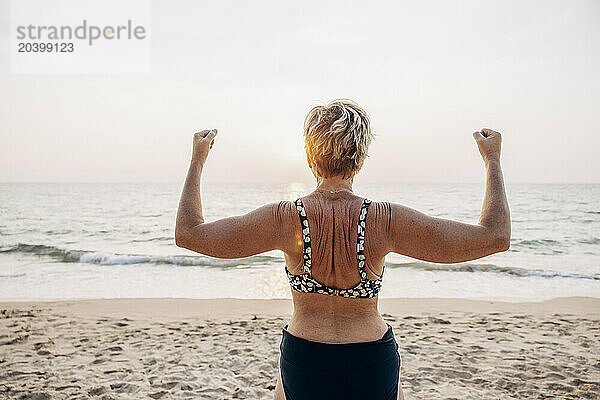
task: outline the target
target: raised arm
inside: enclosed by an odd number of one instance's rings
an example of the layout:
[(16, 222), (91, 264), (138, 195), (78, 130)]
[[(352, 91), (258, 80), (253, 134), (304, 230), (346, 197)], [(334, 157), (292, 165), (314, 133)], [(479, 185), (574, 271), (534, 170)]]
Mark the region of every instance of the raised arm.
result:
[(189, 249), (205, 255), (222, 258), (236, 258), (249, 256), (282, 247), (280, 215), (277, 203), (266, 205), (244, 215), (226, 218), (205, 224), (202, 210), (201, 191), (201, 175), (207, 156), (217, 134), (217, 130), (205, 131), (194, 134), (194, 142), (192, 158), (179, 204), (175, 230), (175, 239), (177, 246)]
[(487, 129), (473, 133), (486, 167), (486, 187), (482, 209), (478, 224), (468, 224), (441, 218), (432, 217), (415, 210), (396, 204), (390, 204), (388, 227), (388, 252), (395, 252), (426, 261), (440, 263), (454, 263), (472, 260), (509, 249), (510, 244), (511, 226), (509, 208), (505, 191), (500, 163), (501, 137), (500, 133)]

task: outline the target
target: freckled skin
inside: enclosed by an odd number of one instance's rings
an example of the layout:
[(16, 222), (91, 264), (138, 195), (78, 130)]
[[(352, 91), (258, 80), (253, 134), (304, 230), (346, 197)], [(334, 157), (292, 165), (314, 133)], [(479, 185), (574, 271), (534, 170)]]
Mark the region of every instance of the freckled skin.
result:
[[(384, 202), (372, 202), (367, 215), (365, 231), (365, 252), (368, 279), (376, 279), (381, 274), (386, 254), (393, 252), (429, 262), (452, 263), (472, 260), (508, 249), (510, 237), (510, 215), (500, 164), (501, 135), (486, 128), (473, 134), (486, 167), (486, 189), (481, 214), (477, 224), (468, 224), (430, 216), (399, 204)], [(222, 258), (246, 257), (272, 250), (283, 250), (286, 264), (292, 274), (300, 274), (302, 267), (302, 241), (300, 221), (295, 205), (288, 200), (262, 206), (244, 215), (226, 218), (212, 222), (204, 222), (200, 189), (201, 173), (217, 132), (206, 130), (195, 134), (192, 159), (180, 201), (177, 217), (175, 236), (177, 245), (210, 256)], [(358, 215), (363, 198), (352, 193), (353, 178), (333, 177), (323, 178), (315, 175), (318, 184), (315, 191), (302, 198), (308, 220), (311, 238), (313, 276), (318, 281), (329, 286), (344, 288), (353, 286), (360, 280), (356, 258), (356, 244)], [(310, 340), (328, 343), (346, 343), (378, 340), (388, 329), (378, 310), (378, 298), (356, 299), (292, 291), (294, 309), (288, 328), (290, 334)], [(275, 399), (285, 399), (279, 377), (275, 392)], [(401, 388), (397, 399), (404, 398)]]

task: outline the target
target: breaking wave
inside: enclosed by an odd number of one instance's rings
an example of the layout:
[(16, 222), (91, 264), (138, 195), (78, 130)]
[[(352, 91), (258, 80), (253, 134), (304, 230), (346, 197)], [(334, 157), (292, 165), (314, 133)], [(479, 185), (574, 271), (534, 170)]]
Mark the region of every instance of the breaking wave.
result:
[(53, 246), (43, 245), (19, 244), (14, 246), (0, 249), (0, 253), (22, 253), (36, 255), (42, 257), (48, 257), (60, 262), (74, 262), (90, 264), (107, 265), (154, 264), (184, 266), (200, 266), (224, 268), (230, 268), (252, 266), (263, 264), (269, 264), (275, 261), (280, 262), (281, 258), (270, 256), (254, 256), (246, 258), (236, 259), (219, 259), (200, 255), (198, 256), (163, 256), (141, 255), (118, 254), (80, 250), (71, 250), (63, 249)]
[(554, 271), (534, 270), (524, 268), (501, 266), (490, 264), (472, 264), (468, 263), (456, 264), (435, 264), (420, 262), (410, 262), (406, 263), (386, 263), (386, 268), (411, 268), (428, 271), (443, 272), (471, 272), (494, 273), (505, 274), (520, 277), (562, 278), (585, 279), (600, 280), (600, 276), (593, 276), (580, 274), (566, 273), (562, 273)]
[[(279, 256), (261, 255), (235, 259), (220, 259), (201, 255), (195, 256), (164, 256), (121, 254), (80, 250), (69, 250), (47, 245), (35, 244), (16, 244), (18, 245), (0, 248), (0, 254), (13, 253), (29, 254), (52, 259), (58, 262), (110, 265), (157, 264), (155, 265), (194, 266), (212, 267), (221, 269), (250, 267), (261, 265), (274, 265), (283, 266), (285, 261)], [(386, 269), (409, 268), (423, 271), (442, 272), (487, 273), (504, 274), (519, 277), (563, 278), (600, 280), (600, 276), (588, 275), (542, 270), (535, 270), (517, 267), (501, 266), (493, 264), (464, 263), (456, 264), (437, 264), (416, 261), (403, 263), (394, 263), (386, 262)]]

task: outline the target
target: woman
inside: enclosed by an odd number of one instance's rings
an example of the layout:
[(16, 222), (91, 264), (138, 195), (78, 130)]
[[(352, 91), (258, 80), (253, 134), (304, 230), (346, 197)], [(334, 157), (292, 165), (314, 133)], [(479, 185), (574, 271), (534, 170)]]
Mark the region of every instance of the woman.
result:
[(304, 134), (308, 165), (317, 180), (316, 190), (295, 201), (284, 201), (263, 206), (247, 214), (205, 223), (202, 212), (200, 181), (202, 169), (217, 134), (216, 129), (195, 133), (192, 159), (179, 206), (175, 236), (177, 245), (209, 256), (225, 258), (245, 257), (276, 249), (284, 251), (286, 272), (290, 281), (294, 310), (290, 322), (282, 330), (280, 373), (275, 392), (275, 399), (299, 400), (306, 399), (403, 399), (399, 378), (401, 362), (392, 330), (378, 312), (378, 295), (383, 274), (385, 255), (394, 252), (429, 262), (452, 263), (475, 259), (509, 249), (510, 219), (500, 164), (501, 135), (486, 128), (473, 134), (486, 167), (486, 188), (482, 211), (478, 224), (472, 225), (429, 216), (398, 204), (370, 201), (353, 193), (353, 177), (361, 169), (373, 137), (368, 116), (359, 106), (349, 100), (336, 100), (326, 105), (313, 108), (305, 119)]

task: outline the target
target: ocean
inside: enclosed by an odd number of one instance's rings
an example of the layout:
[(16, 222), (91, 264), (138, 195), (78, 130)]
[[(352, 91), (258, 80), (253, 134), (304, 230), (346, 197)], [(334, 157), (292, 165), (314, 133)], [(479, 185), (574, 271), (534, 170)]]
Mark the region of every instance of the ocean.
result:
[[(102, 298), (291, 298), (290, 289), (285, 274), (283, 253), (276, 251), (241, 259), (224, 260), (203, 256), (176, 247), (173, 238), (175, 217), (182, 184), (2, 183), (0, 187), (0, 300), (48, 300)], [(381, 297), (438, 298), (459, 298), (516, 301), (539, 301), (556, 297), (577, 296), (600, 297), (600, 184), (508, 184), (507, 189), (513, 225), (510, 251), (470, 262), (455, 264), (432, 264), (394, 254), (388, 254)], [(480, 213), (484, 184), (355, 184), (355, 193), (376, 201), (398, 202), (435, 216), (476, 224)], [(313, 186), (296, 183), (286, 184), (210, 184), (203, 184), (204, 215), (207, 221), (247, 212), (263, 204), (283, 200), (292, 200), (313, 190)]]

